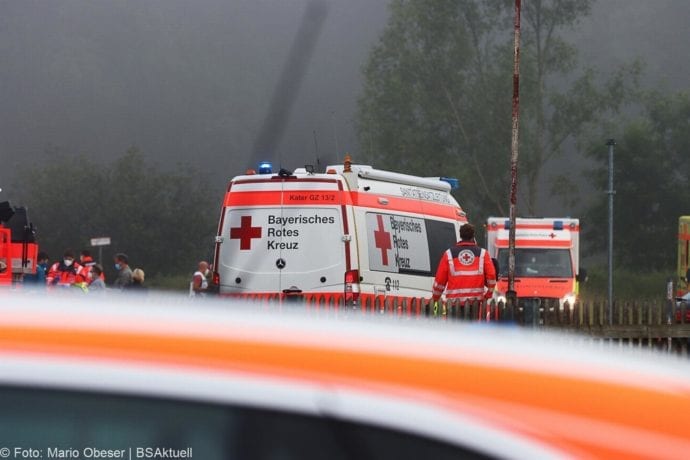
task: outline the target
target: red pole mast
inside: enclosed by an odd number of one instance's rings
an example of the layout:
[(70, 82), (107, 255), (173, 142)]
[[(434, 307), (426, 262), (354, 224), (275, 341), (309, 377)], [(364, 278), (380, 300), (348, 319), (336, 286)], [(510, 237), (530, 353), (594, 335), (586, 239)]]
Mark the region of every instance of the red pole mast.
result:
[(519, 129), (519, 72), (520, 50), (520, 24), (521, 0), (515, 0), (514, 25), (514, 62), (513, 85), (512, 112), (511, 166), (510, 209), (509, 250), (508, 263), (508, 291), (505, 296), (512, 301), (512, 305), (516, 305), (516, 295), (514, 283), (515, 261), (516, 204), (517, 198), (517, 171), (518, 151)]

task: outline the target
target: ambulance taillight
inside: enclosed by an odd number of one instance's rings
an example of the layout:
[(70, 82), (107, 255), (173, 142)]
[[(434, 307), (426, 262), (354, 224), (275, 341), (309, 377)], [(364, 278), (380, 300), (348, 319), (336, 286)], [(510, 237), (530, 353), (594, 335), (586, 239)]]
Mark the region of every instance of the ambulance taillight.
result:
[(344, 282), (345, 292), (345, 304), (350, 305), (358, 301), (359, 297), (359, 289), (355, 290), (355, 285), (359, 283), (359, 270), (350, 270), (345, 272)]

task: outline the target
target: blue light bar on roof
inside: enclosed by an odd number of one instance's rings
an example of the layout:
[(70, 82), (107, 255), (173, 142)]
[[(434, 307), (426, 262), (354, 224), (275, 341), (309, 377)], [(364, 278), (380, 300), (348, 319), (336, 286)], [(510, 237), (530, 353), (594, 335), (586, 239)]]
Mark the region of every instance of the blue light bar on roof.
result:
[(454, 190), (459, 189), (459, 180), (456, 178), (444, 177), (440, 177), (439, 179), (446, 182), (450, 184), (452, 190), (453, 189)]
[(272, 163), (267, 161), (263, 161), (259, 163), (258, 172), (260, 174), (271, 174), (272, 172)]

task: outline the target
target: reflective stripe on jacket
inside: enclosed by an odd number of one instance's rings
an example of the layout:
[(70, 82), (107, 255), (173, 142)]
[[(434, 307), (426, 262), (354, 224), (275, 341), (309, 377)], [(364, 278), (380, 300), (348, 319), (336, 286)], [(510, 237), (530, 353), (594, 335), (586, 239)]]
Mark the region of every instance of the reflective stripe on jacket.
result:
[(445, 291), (446, 298), (450, 299), (471, 300), (479, 300), (490, 297), (496, 284), (496, 272), (492, 261), (487, 251), (468, 241), (469, 242), (460, 242), (446, 251), (439, 262), (433, 286), (433, 301), (438, 300)]
[(84, 267), (77, 262), (75, 260), (70, 267), (65, 266), (63, 262), (55, 262), (50, 268), (46, 277), (46, 285), (57, 285), (68, 286), (85, 280)]

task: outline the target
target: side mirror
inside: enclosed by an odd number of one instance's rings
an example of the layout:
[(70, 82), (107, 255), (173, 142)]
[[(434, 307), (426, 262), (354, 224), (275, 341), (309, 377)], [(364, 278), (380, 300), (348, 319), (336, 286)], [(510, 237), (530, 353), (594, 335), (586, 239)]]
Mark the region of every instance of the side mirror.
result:
[(580, 268), (580, 270), (576, 277), (576, 280), (581, 283), (583, 283), (587, 281), (587, 273), (586, 269), (582, 268)]
[(15, 212), (10, 205), (8, 201), (2, 201), (4, 202), (0, 202), (0, 222), (6, 222), (10, 220), (8, 219), (11, 219)]

